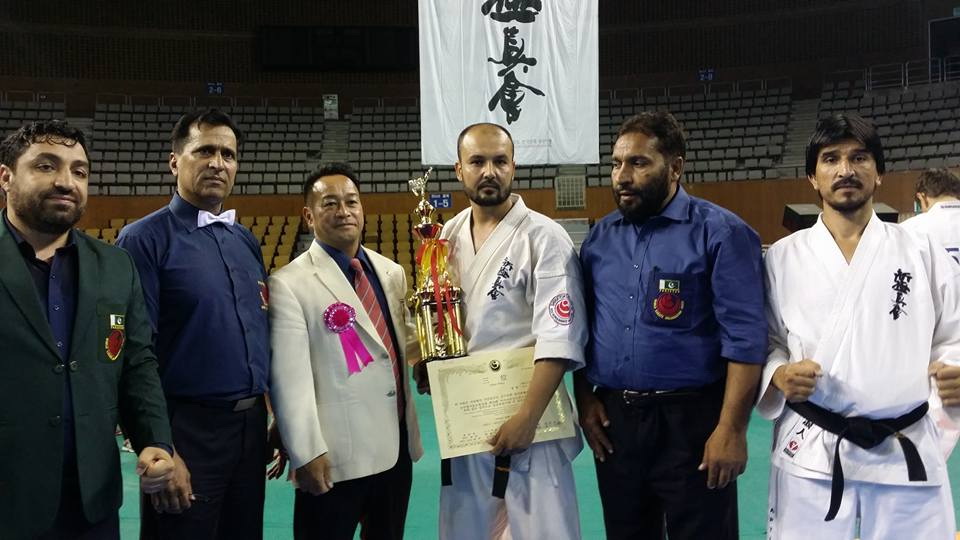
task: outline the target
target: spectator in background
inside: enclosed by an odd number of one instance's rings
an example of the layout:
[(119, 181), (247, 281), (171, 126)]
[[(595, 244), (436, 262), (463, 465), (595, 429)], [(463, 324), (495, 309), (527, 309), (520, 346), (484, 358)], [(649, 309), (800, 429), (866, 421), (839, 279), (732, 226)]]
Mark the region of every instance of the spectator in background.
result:
[(909, 230), (930, 235), (938, 243), (956, 260), (960, 261), (960, 177), (946, 169), (929, 169), (920, 173), (915, 190), (915, 199), (918, 215), (904, 221), (901, 225)]
[[(953, 259), (960, 264), (960, 178), (946, 169), (929, 169), (920, 173), (915, 190), (915, 201), (918, 211), (917, 215), (900, 223), (904, 228), (915, 233), (928, 235), (937, 243), (944, 248)], [(960, 427), (944, 412), (940, 398), (933, 393), (930, 400), (931, 414), (940, 429), (940, 442), (941, 450), (945, 458), (949, 458), (960, 436)]]

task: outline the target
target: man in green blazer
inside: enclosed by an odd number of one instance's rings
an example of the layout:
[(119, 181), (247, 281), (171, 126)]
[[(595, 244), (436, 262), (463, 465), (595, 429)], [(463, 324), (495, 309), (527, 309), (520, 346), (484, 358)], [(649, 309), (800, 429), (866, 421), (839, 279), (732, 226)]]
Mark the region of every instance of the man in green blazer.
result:
[(59, 120), (27, 124), (0, 143), (0, 187), (6, 199), (6, 209), (0, 212), (0, 438), (0, 538), (11, 540), (42, 538), (118, 539), (122, 484), (115, 425), (121, 424), (139, 454), (137, 469), (143, 491), (156, 492), (172, 477), (171, 435), (139, 279), (128, 253), (72, 229), (85, 209), (90, 166), (83, 133)]

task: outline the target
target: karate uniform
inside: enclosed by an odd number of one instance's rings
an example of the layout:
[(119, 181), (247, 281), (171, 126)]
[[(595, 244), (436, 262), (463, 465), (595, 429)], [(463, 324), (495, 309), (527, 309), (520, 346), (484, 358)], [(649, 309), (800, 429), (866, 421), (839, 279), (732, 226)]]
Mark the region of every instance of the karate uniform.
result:
[(943, 247), (955, 260), (960, 258), (960, 201), (944, 201), (933, 204), (925, 213), (919, 214), (901, 223), (902, 227), (912, 232), (927, 234), (937, 243)]
[[(919, 214), (901, 223), (904, 228), (914, 233), (928, 235), (935, 242), (941, 245), (953, 259), (960, 263), (960, 201), (944, 201), (933, 204), (925, 213)], [(930, 400), (931, 414), (941, 431), (941, 450), (946, 460), (950, 456), (960, 436), (960, 426), (953, 422), (943, 410), (942, 405), (934, 389)]]
[[(569, 371), (582, 367), (587, 330), (579, 264), (572, 242), (564, 230), (550, 218), (527, 209), (519, 195), (513, 195), (514, 205), (475, 254), (471, 228), (471, 208), (465, 209), (447, 223), (441, 236), (450, 241), (450, 267), (456, 283), (463, 289), (464, 329), (468, 353), (535, 347), (535, 358), (567, 358)], [(440, 538), (446, 540), (486, 539), (504, 537), (520, 540), (557, 539), (580, 539), (579, 518), (571, 462), (583, 447), (578, 428), (576, 437), (534, 444), (524, 452), (513, 455), (504, 500), (491, 496), (495, 457), (489, 452), (451, 459), (452, 485), (441, 488)], [(564, 398), (569, 400), (562, 382), (560, 388)]]
[[(868, 224), (849, 265), (821, 218), (812, 228), (795, 233), (772, 245), (765, 257), (770, 348), (763, 375), (758, 411), (767, 419), (775, 419), (768, 538), (853, 538), (856, 516), (862, 520), (861, 538), (953, 538), (954, 518), (945, 462), (938, 448), (938, 431), (929, 414), (900, 432), (915, 444), (926, 470), (927, 481), (909, 482), (904, 456), (894, 436), (868, 451), (844, 440), (839, 451), (846, 484), (839, 515), (831, 522), (822, 521), (830, 498), (830, 482), (837, 436), (811, 423), (785, 405), (784, 395), (771, 384), (772, 375), (779, 366), (809, 358), (820, 364), (823, 372), (809, 401), (845, 417), (864, 416), (875, 419), (898, 417), (925, 403), (932, 389), (927, 364), (936, 360), (956, 365), (960, 359), (960, 270), (939, 247), (894, 225), (883, 223), (874, 215)], [(883, 512), (880, 508), (899, 508), (899, 512)]]

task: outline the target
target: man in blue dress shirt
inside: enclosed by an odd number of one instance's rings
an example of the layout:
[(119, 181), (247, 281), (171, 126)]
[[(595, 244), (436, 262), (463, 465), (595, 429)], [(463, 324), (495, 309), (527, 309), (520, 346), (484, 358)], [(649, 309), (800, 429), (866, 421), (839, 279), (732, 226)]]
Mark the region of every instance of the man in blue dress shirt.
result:
[(746, 429), (766, 350), (766, 330), (760, 242), (757, 234), (737, 216), (714, 204), (688, 195), (679, 184), (686, 158), (683, 129), (669, 112), (651, 112), (634, 116), (621, 125), (613, 150), (612, 189), (619, 211), (607, 215), (594, 226), (581, 248), (591, 333), (585, 369), (574, 374), (580, 420), (594, 455), (608, 538), (663, 538), (665, 530), (671, 539), (735, 539), (738, 535), (735, 478), (744, 471), (747, 456)]
[(177, 191), (169, 205), (124, 228), (116, 244), (130, 251), (140, 272), (146, 303), (153, 325), (162, 382), (170, 414), (178, 473), (169, 490), (153, 496), (142, 505), (141, 538), (210, 539), (261, 539), (265, 482), (264, 467), (267, 457), (267, 413), (263, 397), (267, 390), (270, 357), (267, 312), (266, 278), (259, 244), (250, 231), (235, 222), (234, 210), (223, 211), (223, 202), (232, 189), (238, 167), (238, 148), (243, 135), (228, 115), (213, 108), (182, 116), (173, 130), (169, 165), (177, 181)]

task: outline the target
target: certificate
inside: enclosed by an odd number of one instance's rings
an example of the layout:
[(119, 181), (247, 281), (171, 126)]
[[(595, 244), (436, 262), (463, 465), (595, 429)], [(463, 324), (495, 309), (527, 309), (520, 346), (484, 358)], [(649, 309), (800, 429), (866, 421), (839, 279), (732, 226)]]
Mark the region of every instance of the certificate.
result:
[[(449, 458), (489, 451), (493, 447), (487, 442), (508, 419), (518, 410), (524, 399), (534, 370), (533, 348), (472, 354), (465, 357), (428, 362), (427, 366), (441, 458)], [(576, 432), (572, 416), (572, 410), (565, 386), (561, 383), (549, 402), (537, 426), (534, 443), (576, 436)]]

